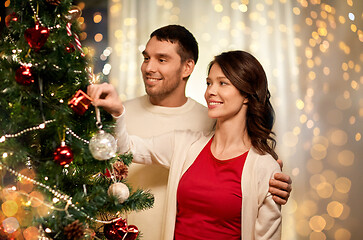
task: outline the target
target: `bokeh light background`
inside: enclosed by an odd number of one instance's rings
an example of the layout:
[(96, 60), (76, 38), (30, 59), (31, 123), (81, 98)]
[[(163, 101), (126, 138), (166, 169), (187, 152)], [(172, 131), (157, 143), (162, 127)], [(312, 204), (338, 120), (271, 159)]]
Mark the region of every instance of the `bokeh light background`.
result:
[(320, 239), (353, 240), (363, 239), (361, 200), (362, 196), (363, 142), (361, 138), (363, 127), (363, 0), (343, 0), (335, 1), (313, 0), (183, 0), (176, 1), (161, 0), (109, 0), (109, 41), (113, 51), (110, 57), (111, 70), (109, 77), (111, 82), (116, 85), (123, 98), (127, 99), (144, 94), (143, 84), (140, 72), (142, 57), (140, 53), (144, 48), (151, 32), (157, 28), (169, 24), (180, 24), (186, 26), (198, 39), (200, 50), (200, 58), (187, 86), (187, 95), (204, 104), (203, 94), (205, 89), (206, 67), (213, 56), (227, 50), (240, 49), (249, 51), (259, 59), (267, 72), (273, 103), (277, 116), (275, 130), (277, 134), (278, 152), (285, 165), (283, 170), (293, 178), (293, 192), (288, 204), (283, 207), (283, 239), (305, 239), (316, 240)]
[[(102, 72), (118, 90), (124, 100), (145, 94), (139, 67), (143, 59), (141, 53), (152, 31), (164, 25), (173, 24), (183, 25), (194, 34), (199, 43), (200, 57), (187, 86), (187, 95), (204, 104), (203, 94), (205, 89), (206, 67), (213, 57), (223, 51), (241, 49), (250, 52), (259, 59), (266, 71), (276, 115), (275, 131), (277, 135), (278, 153), (284, 164), (284, 171), (293, 178), (293, 191), (288, 204), (283, 207), (283, 240), (290, 240), (358, 240), (363, 239), (363, 211), (360, 203), (363, 196), (362, 186), (363, 124), (363, 0), (165, 0), (80, 0), (74, 2), (82, 9), (83, 14), (79, 21), (82, 31), (80, 38), (83, 42), (85, 52), (94, 59), (95, 73)], [(33, 239), (38, 229), (31, 225), (33, 216), (45, 216), (52, 211), (51, 202), (46, 204), (42, 195), (33, 188), (32, 184), (19, 178), (17, 182), (1, 188), (0, 239), (5, 230), (17, 239)], [(27, 176), (33, 177), (35, 173), (27, 169), (17, 170)], [(4, 7), (8, 6), (10, 1), (6, 0)]]

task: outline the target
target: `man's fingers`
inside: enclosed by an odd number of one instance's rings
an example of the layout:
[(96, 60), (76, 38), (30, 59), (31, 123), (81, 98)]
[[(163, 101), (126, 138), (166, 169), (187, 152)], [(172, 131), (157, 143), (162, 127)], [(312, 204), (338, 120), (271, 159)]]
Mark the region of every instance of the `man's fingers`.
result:
[(270, 180), (269, 184), (272, 189), (275, 189), (288, 192), (291, 192), (292, 188), (291, 189), (291, 184), (285, 182), (279, 181), (275, 179), (270, 179)]
[(87, 94), (91, 97), (93, 101), (97, 101), (99, 97), (100, 92), (99, 94), (98, 92), (102, 91), (100, 85), (96, 84), (92, 85), (89, 85), (87, 88)]
[(113, 92), (113, 86), (109, 84), (104, 83), (102, 84), (96, 84), (90, 85), (87, 87), (87, 91), (88, 95), (92, 98), (93, 102), (93, 105), (98, 106), (102, 106), (100, 102), (98, 101), (101, 99), (105, 99), (109, 97)]
[(93, 94), (95, 87), (95, 85), (88, 85), (87, 88), (87, 93), (92, 99), (92, 96), (95, 94)]
[(290, 193), (286, 191), (271, 187), (269, 188), (269, 192), (273, 195), (285, 200), (286, 200), (290, 197)]
[(275, 202), (280, 205), (285, 205), (287, 202), (287, 200), (281, 198), (275, 195), (272, 196), (272, 197)]
[(110, 84), (106, 83), (101, 83), (103, 84), (97, 84), (89, 85), (87, 88), (87, 93), (92, 99), (92, 104), (96, 107), (101, 107), (109, 113), (115, 116), (118, 116), (122, 114), (124, 108), (115, 88)]
[(277, 203), (281, 205), (285, 205), (290, 195), (290, 193), (292, 189), (291, 185), (292, 181), (290, 177), (288, 175), (281, 173), (277, 173), (273, 175), (275, 179), (270, 179), (269, 185), (270, 185), (269, 191), (273, 196), (273, 200)]
[(282, 173), (275, 173), (274, 176), (275, 179), (281, 181), (285, 182), (289, 184), (293, 183), (292, 182), (291, 178), (289, 178), (291, 177), (287, 175)]

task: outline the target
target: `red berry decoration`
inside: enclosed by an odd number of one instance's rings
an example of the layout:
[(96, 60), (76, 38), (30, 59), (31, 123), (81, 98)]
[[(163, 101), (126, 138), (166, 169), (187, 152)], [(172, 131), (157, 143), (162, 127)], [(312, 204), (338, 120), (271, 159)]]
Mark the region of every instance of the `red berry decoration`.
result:
[(53, 154), (54, 156), (54, 161), (58, 163), (59, 165), (63, 166), (72, 162), (73, 160), (73, 153), (70, 147), (66, 146), (65, 143), (66, 142), (62, 142), (60, 147), (57, 148)]
[(37, 22), (34, 28), (30, 28), (26, 30), (24, 35), (30, 47), (36, 51), (36, 52), (40, 50), (43, 46), (47, 40), (47, 39), (49, 36), (49, 29), (45, 27), (40, 26), (39, 23), (40, 22)]
[(16, 22), (18, 21), (18, 17), (16, 13), (14, 12), (5, 17), (5, 23), (8, 28), (11, 23), (12, 22)]
[(75, 51), (76, 50), (74, 45), (71, 43), (69, 43), (69, 45), (65, 47), (65, 51), (68, 53), (71, 53)]
[(113, 219), (112, 223), (106, 224), (104, 226), (104, 233), (105, 237), (109, 240), (134, 240), (137, 238), (139, 231), (137, 227), (133, 225), (127, 225), (126, 220), (122, 219), (123, 218)]
[(32, 84), (30, 83), (34, 83), (34, 78), (31, 67), (28, 65), (23, 65), (18, 69), (16, 71), (15, 78), (16, 82), (22, 85), (26, 85), (25, 86)]

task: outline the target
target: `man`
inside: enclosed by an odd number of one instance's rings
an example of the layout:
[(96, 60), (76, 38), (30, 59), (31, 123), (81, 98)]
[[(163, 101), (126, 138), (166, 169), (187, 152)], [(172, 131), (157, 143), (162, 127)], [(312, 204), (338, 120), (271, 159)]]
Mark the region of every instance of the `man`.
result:
[[(206, 108), (192, 99), (185, 96), (186, 83), (193, 70), (198, 58), (198, 45), (193, 35), (184, 27), (176, 25), (169, 25), (156, 30), (151, 35), (145, 49), (142, 53), (144, 57), (141, 69), (147, 95), (127, 101), (123, 104), (126, 109), (126, 125), (129, 133), (143, 137), (149, 137), (175, 130), (209, 131), (213, 128), (214, 120), (208, 118)], [(133, 186), (151, 190), (155, 197), (155, 204), (152, 209), (136, 213), (130, 213), (127, 220), (131, 224), (135, 224), (143, 233), (143, 240), (156, 240), (161, 239), (163, 208), (168, 175), (168, 170), (160, 166), (132, 164), (129, 169), (129, 183)], [(115, 117), (121, 115), (123, 111), (122, 104), (114, 87), (108, 84), (89, 86), (88, 92), (93, 99), (93, 105), (102, 107)], [(279, 173), (270, 183), (270, 191), (274, 196), (274, 200), (280, 204), (285, 204), (291, 190), (291, 180), (289, 176)]]

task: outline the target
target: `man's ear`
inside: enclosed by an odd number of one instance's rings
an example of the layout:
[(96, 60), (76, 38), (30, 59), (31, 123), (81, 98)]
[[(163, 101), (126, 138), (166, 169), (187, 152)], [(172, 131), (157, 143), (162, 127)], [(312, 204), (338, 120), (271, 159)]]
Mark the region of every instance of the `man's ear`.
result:
[(195, 64), (194, 60), (190, 59), (189, 59), (184, 62), (183, 76), (182, 74), (183, 79), (187, 78), (187, 80), (193, 71), (195, 66)]

